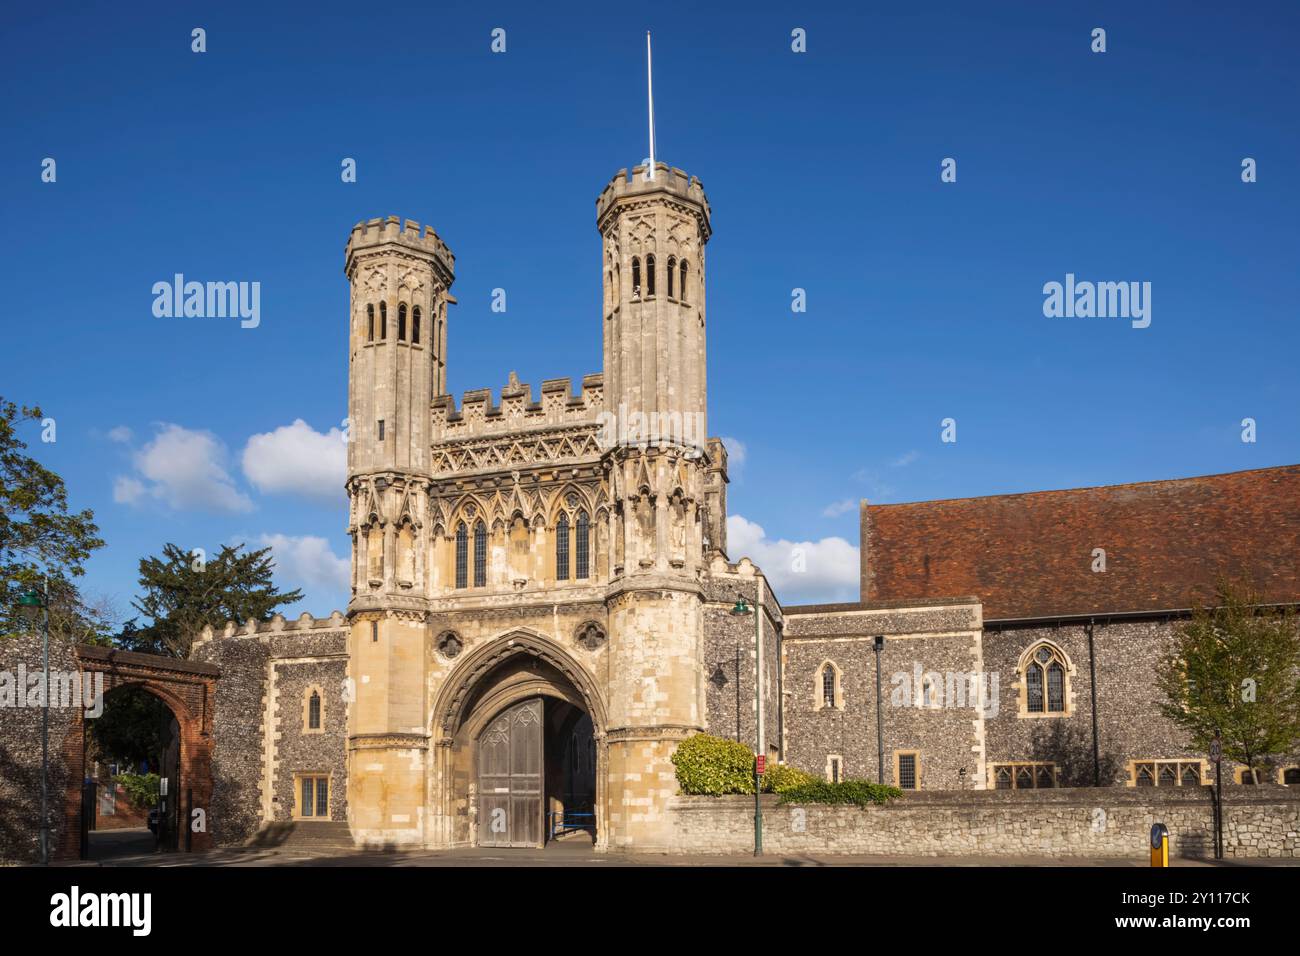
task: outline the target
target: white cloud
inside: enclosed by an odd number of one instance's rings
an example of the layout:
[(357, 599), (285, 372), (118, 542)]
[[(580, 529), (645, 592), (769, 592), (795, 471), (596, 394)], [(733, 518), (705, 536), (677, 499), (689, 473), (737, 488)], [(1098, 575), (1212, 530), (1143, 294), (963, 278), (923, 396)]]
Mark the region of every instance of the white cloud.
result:
[(835, 536), (800, 542), (769, 539), (761, 526), (733, 513), (727, 520), (728, 556), (733, 562), (746, 555), (764, 571), (782, 604), (825, 603), (859, 600), (860, 591), (859, 549), (843, 538)]
[(253, 509), (252, 501), (237, 489), (226, 467), (227, 453), (224, 445), (211, 432), (191, 430), (175, 424), (163, 423), (154, 438), (132, 456), (137, 476), (118, 476), (114, 486), (114, 499), (121, 503), (138, 504), (147, 496), (178, 510), (191, 509), (225, 512), (245, 512)]
[(858, 507), (858, 503), (857, 499), (851, 498), (847, 498), (832, 503), (823, 510), (823, 515), (827, 517), (837, 517), (854, 510)]
[(747, 446), (740, 440), (733, 437), (721, 436), (721, 440), (726, 448), (729, 470), (739, 471), (745, 464), (747, 457)]
[(118, 476), (114, 482), (113, 493), (113, 498), (116, 503), (129, 504), (137, 504), (145, 493), (145, 485), (136, 479), (128, 476)]
[(341, 430), (333, 427), (326, 433), (317, 432), (302, 419), (297, 419), (290, 425), (280, 427), (269, 433), (255, 434), (248, 440), (242, 455), (242, 465), (245, 477), (263, 493), (289, 493), (343, 500), (346, 474), (346, 444)]
[(309, 598), (314, 592), (326, 591), (335, 596), (340, 592), (347, 594), (350, 589), (350, 558), (336, 556), (325, 538), (311, 535), (295, 536), (280, 534), (261, 534), (258, 539), (257, 548), (271, 547), (275, 565), (275, 572), (281, 586), (285, 589), (302, 588)]
[(131, 442), (133, 438), (133, 433), (131, 429), (123, 424), (110, 429), (105, 436), (110, 440), (114, 442), (126, 444)]
[(915, 462), (920, 457), (920, 453), (915, 450), (910, 450), (890, 463), (892, 467), (898, 468), (905, 467)]

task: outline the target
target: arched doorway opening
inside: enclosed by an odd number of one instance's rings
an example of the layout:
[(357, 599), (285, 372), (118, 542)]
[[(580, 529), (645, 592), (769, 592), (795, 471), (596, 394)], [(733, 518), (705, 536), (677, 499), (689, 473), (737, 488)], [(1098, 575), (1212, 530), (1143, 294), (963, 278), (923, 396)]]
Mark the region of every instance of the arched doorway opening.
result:
[(431, 837), (438, 843), (498, 847), (541, 847), (554, 840), (595, 843), (601, 838), (603, 825), (602, 744), (604, 710), (589, 676), (563, 650), (539, 635), (516, 633), (478, 649), (449, 676), (433, 709), (442, 729), (434, 770)]
[(103, 694), (101, 714), (85, 721), (83, 765), (86, 769), (81, 792), (82, 856), (96, 860), (151, 853), (159, 849), (170, 851), (185, 849), (179, 795), (193, 788), (182, 772), (182, 732), (175, 705), (154, 689), (139, 683), (124, 683)]

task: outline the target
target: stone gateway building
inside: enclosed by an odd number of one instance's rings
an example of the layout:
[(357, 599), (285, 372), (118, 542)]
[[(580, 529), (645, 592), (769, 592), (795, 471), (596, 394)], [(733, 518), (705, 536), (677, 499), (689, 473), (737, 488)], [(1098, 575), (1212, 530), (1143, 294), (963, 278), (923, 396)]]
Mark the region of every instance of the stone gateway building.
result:
[[(498, 397), (486, 390), (447, 395), (447, 327), (455, 258), (433, 229), (394, 217), (357, 224), (347, 242), (343, 268), (350, 284), (348, 526), (352, 541), (352, 600), (345, 614), (257, 624), (202, 635), (193, 657), (216, 668), (211, 828), (217, 844), (242, 842), (270, 823), (333, 826), (358, 844), (414, 847), (539, 846), (559, 823), (590, 828), (599, 849), (681, 847), (673, 755), (677, 742), (700, 731), (736, 739), (819, 776), (879, 778), (908, 790), (1031, 790), (1074, 786), (1193, 787), (1210, 782), (1209, 765), (1158, 714), (1152, 669), (1178, 622), (1221, 573), (1253, 577), (1272, 603), (1300, 601), (1300, 466), (1108, 488), (861, 508), (861, 602), (784, 609), (759, 568), (726, 550), (727, 450), (707, 433), (705, 249), (712, 232), (710, 206), (699, 180), (661, 164), (620, 172), (597, 197), (596, 224), (601, 241), (603, 369), (581, 381), (545, 380), (536, 394), (512, 374)], [(1280, 785), (1300, 780), (1292, 761), (1271, 770)]]

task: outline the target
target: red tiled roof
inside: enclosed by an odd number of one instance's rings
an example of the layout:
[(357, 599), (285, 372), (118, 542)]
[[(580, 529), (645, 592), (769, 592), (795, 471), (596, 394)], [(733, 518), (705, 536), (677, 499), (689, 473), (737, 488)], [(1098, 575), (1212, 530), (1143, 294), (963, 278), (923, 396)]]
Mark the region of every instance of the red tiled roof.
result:
[[(862, 510), (862, 601), (878, 601), (975, 595), (983, 599), (985, 620), (1186, 608), (1211, 598), (1218, 575), (1250, 576), (1268, 603), (1300, 602), (1300, 464), (1210, 476), (1079, 489), (886, 505), (865, 504)], [(1093, 549), (1105, 549), (1106, 572), (1093, 572)]]

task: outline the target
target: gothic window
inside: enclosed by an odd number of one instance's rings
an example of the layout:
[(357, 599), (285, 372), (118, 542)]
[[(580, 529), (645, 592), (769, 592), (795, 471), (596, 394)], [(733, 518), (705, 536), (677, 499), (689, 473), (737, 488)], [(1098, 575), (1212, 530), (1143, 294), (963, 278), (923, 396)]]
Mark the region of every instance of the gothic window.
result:
[(387, 336), (387, 324), (386, 303), (381, 301), (380, 306), (380, 340), (386, 340)]
[(585, 510), (579, 512), (576, 524), (575, 559), (575, 579), (587, 579), (589, 575), (590, 529), (588, 516)]
[(455, 539), (455, 572), (456, 588), (467, 588), (467, 530), (465, 525), (462, 521), (457, 527)]
[(1140, 787), (1200, 786), (1203, 782), (1201, 761), (1176, 761), (1138, 761), (1131, 765), (1130, 785)]
[(1064, 715), (1067, 711), (1068, 690), (1067, 686), (1068, 664), (1061, 651), (1049, 644), (1044, 643), (1034, 647), (1022, 664), (1024, 679), (1023, 713), (1031, 715)]
[(367, 341), (373, 342), (375, 337), (375, 321), (374, 308), (373, 304), (367, 304)]
[(415, 306), (412, 311), (412, 329), (411, 340), (413, 344), (420, 344), (421, 324), (421, 310), (419, 306)]
[(652, 298), (656, 295), (655, 287), (656, 283), (655, 268), (655, 256), (652, 254), (646, 256), (645, 264), (646, 266), (646, 282), (647, 296)]
[(399, 304), (397, 335), (398, 341), (406, 341), (407, 307), (405, 303)]
[(670, 256), (667, 263), (667, 295), (670, 299), (674, 297), (674, 288), (676, 264), (676, 259)]
[(487, 530), (484, 522), (480, 519), (475, 526), (474, 539), (474, 587), (486, 587), (487, 535)]
[(556, 580), (567, 580), (569, 576), (569, 533), (570, 529), (568, 519), (566, 514), (561, 513), (556, 525)]
[(687, 302), (687, 261), (682, 259), (679, 266), (680, 278), (679, 276), (680, 298), (682, 302)]
[(815, 709), (832, 708), (842, 708), (843, 704), (840, 682), (840, 673), (834, 662), (824, 661), (817, 671), (816, 676), (816, 688)]
[(308, 699), (306, 729), (310, 731), (320, 730), (322, 727), (322, 700), (319, 690), (313, 688)]
[(640, 298), (641, 284), (641, 272), (640, 261), (638, 257), (632, 257), (632, 280), (634, 297)]

